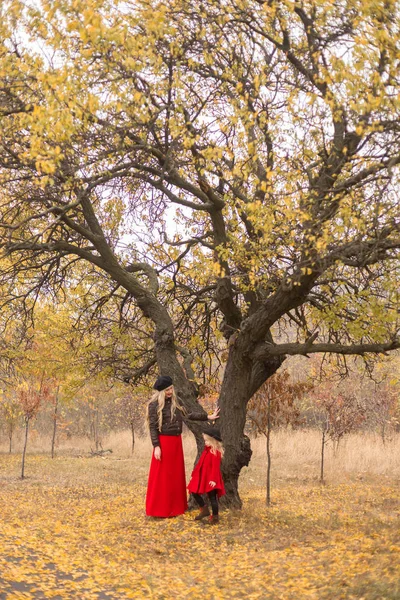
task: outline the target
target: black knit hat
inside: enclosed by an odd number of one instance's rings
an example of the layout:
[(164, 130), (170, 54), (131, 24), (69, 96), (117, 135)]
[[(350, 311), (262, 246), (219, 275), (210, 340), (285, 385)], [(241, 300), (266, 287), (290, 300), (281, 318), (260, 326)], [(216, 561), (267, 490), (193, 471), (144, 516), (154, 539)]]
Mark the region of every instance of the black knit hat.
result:
[(222, 438), (219, 429), (215, 427), (209, 426), (211, 427), (208, 427), (203, 430), (203, 434), (207, 435), (221, 442), (222, 440)]
[(153, 387), (155, 389), (159, 391), (162, 391), (173, 385), (173, 381), (171, 377), (169, 376), (162, 376), (158, 377)]

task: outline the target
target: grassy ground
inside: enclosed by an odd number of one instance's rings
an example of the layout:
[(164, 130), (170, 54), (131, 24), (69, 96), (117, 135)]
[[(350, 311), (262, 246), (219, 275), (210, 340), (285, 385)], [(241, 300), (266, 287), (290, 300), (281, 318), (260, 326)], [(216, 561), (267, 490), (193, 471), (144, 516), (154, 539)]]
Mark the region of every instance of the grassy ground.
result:
[[(335, 458), (327, 452), (327, 485), (318, 484), (318, 436), (313, 433), (282, 434), (274, 437), (272, 507), (266, 508), (264, 501), (265, 458), (263, 441), (256, 441), (254, 459), (242, 478), (241, 493), (244, 504), (242, 511), (223, 511), (220, 526), (211, 527), (193, 522), (193, 512), (174, 519), (154, 520), (144, 516), (145, 488), (150, 451), (148, 441), (140, 441), (133, 459), (129, 458), (129, 437), (111, 438), (104, 447), (113, 447), (113, 454), (105, 459), (87, 457), (85, 442), (79, 442), (75, 448), (62, 448), (54, 460), (38, 452), (40, 445), (36, 442), (35, 453), (27, 457), (26, 480), (19, 480), (20, 456), (0, 453), (0, 598), (9, 600), (50, 598), (69, 599), (104, 599), (151, 598), (164, 600), (187, 598), (334, 599), (349, 598), (371, 600), (400, 599), (400, 472), (398, 439), (385, 447), (376, 438), (348, 438)], [(195, 452), (190, 438), (185, 440), (188, 474)]]

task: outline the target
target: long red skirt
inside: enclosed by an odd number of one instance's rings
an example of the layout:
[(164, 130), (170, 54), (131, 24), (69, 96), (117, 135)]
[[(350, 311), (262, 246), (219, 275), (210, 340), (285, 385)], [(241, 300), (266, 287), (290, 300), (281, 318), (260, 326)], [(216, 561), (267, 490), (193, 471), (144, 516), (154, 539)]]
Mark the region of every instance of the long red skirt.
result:
[(172, 436), (160, 435), (159, 437), (161, 452), (161, 460), (156, 460), (153, 453), (150, 466), (146, 499), (146, 515), (156, 517), (173, 517), (184, 513), (187, 509), (187, 500), (185, 470), (182, 442), (181, 436)]

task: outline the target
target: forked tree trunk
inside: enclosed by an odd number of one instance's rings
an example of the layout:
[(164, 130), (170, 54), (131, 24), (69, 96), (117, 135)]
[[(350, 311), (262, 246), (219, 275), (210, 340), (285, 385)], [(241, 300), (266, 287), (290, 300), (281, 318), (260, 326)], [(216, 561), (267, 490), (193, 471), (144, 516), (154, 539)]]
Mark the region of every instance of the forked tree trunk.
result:
[(25, 417), (25, 434), (24, 445), (23, 449), (22, 462), (21, 479), (24, 479), (25, 475), (25, 461), (27, 445), (28, 438), (28, 434), (30, 418), (29, 417)]
[[(234, 507), (242, 507), (238, 489), (238, 480), (242, 467), (248, 465), (252, 454), (249, 438), (244, 433), (247, 405), (252, 396), (267, 379), (275, 373), (285, 358), (266, 356), (263, 350), (264, 344), (274, 342), (268, 328), (276, 320), (275, 313), (279, 316), (284, 308), (279, 295), (276, 301), (276, 306), (272, 305), (270, 310), (263, 309), (259, 315), (263, 318), (262, 322), (253, 314), (241, 331), (240, 311), (235, 311), (234, 301), (228, 298), (232, 292), (224, 286), (218, 286), (217, 301), (224, 314), (231, 312), (234, 318), (228, 320), (231, 327), (236, 330), (229, 340), (229, 353), (219, 400), (221, 433), (225, 449), (222, 471), (226, 489), (225, 503)], [(184, 406), (189, 412), (198, 410), (197, 393), (187, 368), (183, 369), (182, 365), (178, 359), (174, 336), (174, 326), (171, 318), (166, 309), (149, 289), (143, 288), (136, 279), (119, 265), (113, 262), (109, 267), (109, 271), (115, 279), (132, 294), (145, 317), (151, 319), (155, 325), (153, 336), (156, 358), (160, 374), (171, 376)], [(187, 424), (195, 437), (199, 456), (203, 447), (200, 425), (187, 420)], [(296, 298), (290, 300), (292, 306), (301, 290), (295, 289)], [(219, 227), (217, 216), (214, 212), (214, 226)]]
[[(229, 353), (218, 403), (221, 409), (219, 422), (225, 451), (222, 469), (226, 492), (222, 503), (230, 507), (241, 508), (242, 504), (239, 494), (238, 485), (239, 476), (243, 467), (248, 465), (252, 454), (249, 438), (244, 434), (246, 421), (247, 405), (252, 396), (266, 380), (274, 374), (283, 362), (283, 357), (258, 358), (250, 352), (258, 342), (254, 332), (254, 327), (259, 327), (257, 322), (243, 334), (232, 336), (230, 341)], [(189, 412), (197, 410), (199, 406), (195, 388), (177, 359), (177, 355), (174, 339), (172, 322), (164, 307), (160, 306), (154, 298), (149, 297), (137, 301), (146, 317), (150, 317), (157, 325), (153, 335), (158, 366), (161, 374), (171, 376), (184, 406)], [(195, 437), (199, 456), (203, 448), (202, 426), (188, 420), (187, 424)]]

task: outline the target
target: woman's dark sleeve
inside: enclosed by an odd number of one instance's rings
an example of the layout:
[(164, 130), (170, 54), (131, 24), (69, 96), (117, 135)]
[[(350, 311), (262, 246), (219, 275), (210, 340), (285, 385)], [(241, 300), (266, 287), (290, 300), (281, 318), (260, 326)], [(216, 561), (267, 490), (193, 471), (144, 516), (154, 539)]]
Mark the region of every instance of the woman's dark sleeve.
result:
[(202, 412), (198, 411), (199, 412), (193, 411), (186, 411), (188, 410), (183, 407), (183, 404), (179, 397), (178, 399), (181, 405), (181, 409), (182, 416), (186, 419), (196, 421), (207, 421), (208, 417), (207, 413), (203, 410)]
[(208, 417), (207, 413), (203, 412), (190, 412), (188, 413), (184, 413), (184, 415), (188, 420), (195, 421), (207, 421)]
[(159, 440), (158, 421), (157, 406), (156, 402), (149, 405), (149, 428), (151, 440), (153, 447), (156, 447), (160, 445)]

